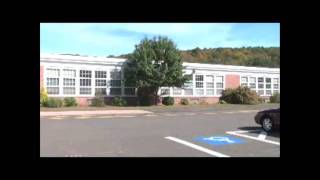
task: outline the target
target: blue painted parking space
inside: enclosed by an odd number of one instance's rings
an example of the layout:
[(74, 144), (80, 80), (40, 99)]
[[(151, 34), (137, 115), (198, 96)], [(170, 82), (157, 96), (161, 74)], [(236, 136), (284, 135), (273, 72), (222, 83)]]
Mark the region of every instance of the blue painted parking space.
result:
[(241, 144), (245, 143), (245, 141), (239, 138), (235, 138), (231, 136), (225, 135), (221, 136), (201, 136), (194, 138), (194, 140), (200, 142), (205, 143), (211, 145), (224, 145), (237, 144)]

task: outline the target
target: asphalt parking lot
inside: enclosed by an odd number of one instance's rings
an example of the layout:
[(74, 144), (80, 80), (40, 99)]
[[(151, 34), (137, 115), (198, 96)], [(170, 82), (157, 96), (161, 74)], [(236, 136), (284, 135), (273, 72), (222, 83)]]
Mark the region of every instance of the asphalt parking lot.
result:
[(238, 106), (235, 108), (222, 108), (218, 109), (206, 108), (173, 108), (169, 109), (161, 108), (150, 110), (152, 114), (101, 115), (41, 117), (40, 124), (40, 156), (43, 157), (280, 157), (280, 132), (275, 132), (267, 134), (263, 132), (259, 125), (255, 124), (253, 117), (260, 108), (247, 108), (243, 109)]

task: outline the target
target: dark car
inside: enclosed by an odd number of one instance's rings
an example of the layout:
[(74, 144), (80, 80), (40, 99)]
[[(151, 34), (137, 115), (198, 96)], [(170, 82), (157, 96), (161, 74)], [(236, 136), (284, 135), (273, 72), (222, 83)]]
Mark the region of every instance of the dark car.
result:
[(275, 130), (280, 128), (280, 108), (276, 109), (271, 109), (258, 112), (254, 118), (256, 123), (260, 124), (265, 131), (268, 132)]

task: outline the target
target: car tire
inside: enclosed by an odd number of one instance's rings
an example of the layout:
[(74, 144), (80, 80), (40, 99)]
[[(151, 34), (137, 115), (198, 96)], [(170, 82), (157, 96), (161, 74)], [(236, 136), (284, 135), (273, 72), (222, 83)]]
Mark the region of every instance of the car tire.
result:
[(273, 121), (270, 117), (266, 116), (262, 118), (261, 122), (262, 128), (265, 130), (263, 131), (270, 132), (274, 129), (274, 125)]

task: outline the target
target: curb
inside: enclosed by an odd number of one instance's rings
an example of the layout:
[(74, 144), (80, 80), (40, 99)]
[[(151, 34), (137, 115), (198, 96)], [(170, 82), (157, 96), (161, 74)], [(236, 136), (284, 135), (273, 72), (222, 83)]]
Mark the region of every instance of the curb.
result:
[(51, 112), (53, 111), (47, 112), (40, 112), (40, 117), (53, 116), (65, 116), (82, 115), (114, 115), (131, 114), (152, 114), (153, 112), (142, 110), (104, 110), (102, 111), (69, 111)]

